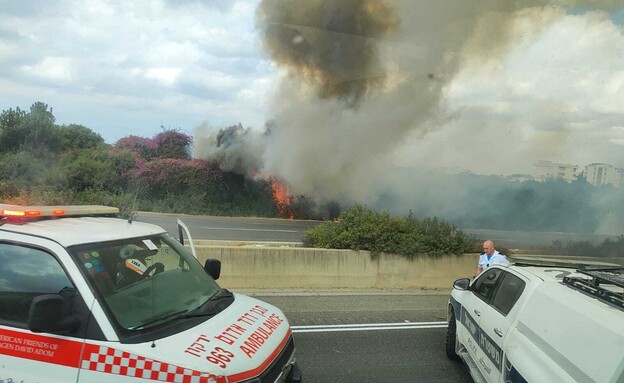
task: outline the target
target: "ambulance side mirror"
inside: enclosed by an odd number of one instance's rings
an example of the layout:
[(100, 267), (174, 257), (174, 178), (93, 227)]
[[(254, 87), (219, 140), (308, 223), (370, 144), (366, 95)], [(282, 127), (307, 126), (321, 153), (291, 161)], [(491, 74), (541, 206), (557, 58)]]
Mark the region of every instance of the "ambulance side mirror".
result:
[(217, 280), (220, 276), (221, 268), (221, 264), (220, 260), (216, 259), (207, 259), (205, 262), (204, 268), (209, 275), (215, 280)]
[(72, 315), (68, 316), (64, 314), (64, 310), (65, 302), (62, 296), (58, 294), (43, 294), (34, 298), (30, 306), (27, 323), (30, 330), (34, 332), (61, 333), (71, 333), (75, 331), (80, 327), (81, 323), (80, 319), (76, 316)]

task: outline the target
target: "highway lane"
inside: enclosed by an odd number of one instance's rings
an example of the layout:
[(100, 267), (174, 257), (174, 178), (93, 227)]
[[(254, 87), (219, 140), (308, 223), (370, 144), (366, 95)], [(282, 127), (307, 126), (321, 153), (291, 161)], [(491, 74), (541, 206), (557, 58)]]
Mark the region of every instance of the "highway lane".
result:
[[(301, 242), (305, 233), (312, 228), (320, 223), (319, 221), (308, 221), (277, 219), (233, 217), (197, 216), (139, 212), (137, 220), (159, 225), (172, 234), (177, 236), (176, 217), (180, 218), (189, 228), (194, 239), (244, 241)], [(618, 236), (608, 235), (550, 232), (507, 231), (483, 229), (464, 229), (465, 232), (472, 234), (482, 239), (492, 239), (497, 243), (511, 249), (533, 249), (551, 245), (555, 239), (564, 242), (589, 241), (594, 244), (602, 243), (607, 238), (614, 239)]]
[(612, 235), (573, 233), (555, 232), (519, 231), (510, 231), (483, 229), (464, 229), (464, 231), (483, 239), (490, 239), (511, 249), (537, 249), (552, 245), (555, 240), (561, 241), (563, 243), (588, 241), (595, 245), (602, 243), (607, 239), (615, 240), (618, 236)]
[(189, 229), (194, 239), (240, 241), (256, 241), (301, 242), (305, 233), (314, 226), (318, 225), (319, 221), (311, 221), (276, 219), (258, 218), (201, 216), (165, 214), (157, 213), (139, 212), (137, 220), (158, 225), (177, 237), (177, 218), (183, 221)]
[(298, 359), (306, 383), (409, 383), (420, 382), (443, 383), (466, 383), (473, 382), (463, 364), (448, 360), (444, 352), (447, 295), (387, 294), (376, 293), (338, 294), (323, 293), (319, 294), (291, 295), (287, 292), (277, 295), (265, 295), (261, 293), (245, 292), (282, 309), (293, 327), (293, 335), (296, 343)]

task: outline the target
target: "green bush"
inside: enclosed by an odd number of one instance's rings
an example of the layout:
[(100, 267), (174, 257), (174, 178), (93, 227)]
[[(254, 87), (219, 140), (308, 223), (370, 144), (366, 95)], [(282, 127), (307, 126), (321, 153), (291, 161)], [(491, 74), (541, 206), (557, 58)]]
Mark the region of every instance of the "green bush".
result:
[(350, 249), (355, 250), (368, 250), (376, 257), (380, 252), (401, 254), (410, 257), (419, 254), (437, 255), (448, 254), (460, 254), (468, 252), (478, 252), (479, 246), (478, 240), (473, 236), (468, 235), (451, 224), (435, 218), (415, 219), (411, 213), (406, 217), (393, 217), (387, 212), (379, 212), (371, 210), (361, 205), (355, 205), (354, 207), (343, 211), (336, 221), (328, 222), (318, 225), (306, 233), (304, 237), (304, 243), (308, 246), (323, 248)]
[[(0, 154), (0, 184), (5, 185), (5, 188), (20, 191), (29, 191), (35, 188), (44, 186), (53, 187), (61, 183), (63, 178), (61, 172), (55, 159), (46, 158), (42, 158), (30, 152), (23, 151), (11, 152), (4, 154)], [(0, 188), (0, 196), (3, 194)]]

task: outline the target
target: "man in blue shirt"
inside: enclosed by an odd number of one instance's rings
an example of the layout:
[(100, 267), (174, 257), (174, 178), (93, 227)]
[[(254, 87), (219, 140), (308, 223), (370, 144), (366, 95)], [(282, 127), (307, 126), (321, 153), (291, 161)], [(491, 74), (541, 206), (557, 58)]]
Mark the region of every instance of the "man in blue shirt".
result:
[(481, 254), (479, 258), (477, 270), (477, 275), (490, 266), (494, 264), (508, 264), (509, 262), (504, 254), (502, 254), (495, 250), (494, 243), (490, 240), (486, 240), (483, 244), (484, 253)]

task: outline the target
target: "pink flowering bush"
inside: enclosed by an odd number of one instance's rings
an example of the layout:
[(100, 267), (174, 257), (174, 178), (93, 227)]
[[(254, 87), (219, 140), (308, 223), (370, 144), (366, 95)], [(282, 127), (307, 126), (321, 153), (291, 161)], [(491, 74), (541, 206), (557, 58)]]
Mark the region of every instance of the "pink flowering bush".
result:
[(119, 139), (115, 145), (116, 148), (129, 150), (135, 153), (143, 160), (148, 161), (158, 158), (190, 159), (190, 146), (193, 140), (192, 137), (177, 130), (166, 130), (151, 138), (145, 138), (132, 135)]
[(177, 130), (166, 130), (155, 136), (152, 140), (156, 148), (156, 157), (161, 158), (190, 159), (190, 146), (194, 138)]
[(225, 186), (222, 181), (223, 173), (215, 164), (208, 161), (200, 160), (196, 159), (190, 160), (171, 158), (159, 158), (143, 164), (137, 168), (134, 177), (136, 181), (144, 187), (151, 197), (165, 196), (171, 193), (183, 193), (191, 190), (204, 194), (213, 194), (225, 189)]
[(156, 156), (157, 149), (157, 145), (153, 140), (148, 138), (131, 135), (120, 139), (114, 144), (115, 148), (120, 149), (125, 149), (137, 154), (141, 159), (148, 161)]

